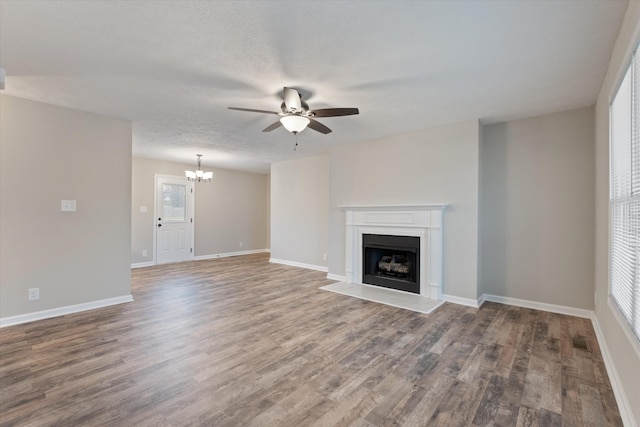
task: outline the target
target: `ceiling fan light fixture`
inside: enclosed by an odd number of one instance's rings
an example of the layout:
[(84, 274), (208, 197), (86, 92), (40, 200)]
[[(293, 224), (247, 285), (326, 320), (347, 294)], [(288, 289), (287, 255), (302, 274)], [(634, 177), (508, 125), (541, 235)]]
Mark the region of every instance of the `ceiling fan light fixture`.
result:
[(310, 120), (306, 117), (301, 116), (297, 115), (288, 115), (290, 116), (285, 116), (280, 119), (280, 121), (285, 128), (290, 132), (295, 134), (305, 129), (310, 122)]

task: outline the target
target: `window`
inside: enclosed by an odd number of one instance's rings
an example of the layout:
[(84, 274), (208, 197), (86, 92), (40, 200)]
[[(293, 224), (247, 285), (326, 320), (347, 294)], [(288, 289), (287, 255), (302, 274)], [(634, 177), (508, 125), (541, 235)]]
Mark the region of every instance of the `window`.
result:
[(627, 70), (620, 86), (610, 106), (610, 256), (610, 294), (634, 333), (640, 340), (640, 60), (636, 51)]
[(162, 188), (163, 196), (162, 215), (164, 222), (182, 222), (186, 221), (186, 186), (178, 184), (169, 184), (163, 183)]

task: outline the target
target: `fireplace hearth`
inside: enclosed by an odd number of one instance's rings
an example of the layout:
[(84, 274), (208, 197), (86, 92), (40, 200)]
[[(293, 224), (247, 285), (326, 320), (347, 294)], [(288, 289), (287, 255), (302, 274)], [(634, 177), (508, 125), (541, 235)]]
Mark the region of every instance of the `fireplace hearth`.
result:
[(420, 271), (419, 265), (420, 247), (420, 237), (370, 234), (362, 234), (362, 242), (363, 264), (362, 283), (369, 284), (419, 294), (420, 290), (420, 283), (419, 279)]

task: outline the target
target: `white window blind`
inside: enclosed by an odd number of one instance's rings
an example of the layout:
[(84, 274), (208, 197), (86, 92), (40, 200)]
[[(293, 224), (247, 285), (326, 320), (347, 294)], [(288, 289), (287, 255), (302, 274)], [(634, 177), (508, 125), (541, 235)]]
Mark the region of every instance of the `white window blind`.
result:
[(640, 339), (640, 60), (635, 53), (630, 65), (610, 106), (610, 277), (610, 294), (636, 336)]

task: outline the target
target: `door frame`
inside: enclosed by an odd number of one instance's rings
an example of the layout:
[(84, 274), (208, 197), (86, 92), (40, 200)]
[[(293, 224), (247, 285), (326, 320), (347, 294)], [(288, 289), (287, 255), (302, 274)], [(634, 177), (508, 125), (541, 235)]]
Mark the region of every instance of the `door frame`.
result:
[[(158, 208), (157, 203), (158, 183), (158, 179), (166, 178), (183, 180), (187, 183), (190, 183), (185, 176), (178, 176), (154, 173), (153, 191), (154, 211), (153, 209), (154, 214), (152, 223), (153, 231), (153, 257), (152, 261), (154, 265), (158, 265), (157, 258), (157, 228)], [(195, 193), (195, 181), (191, 186), (191, 197), (187, 197), (187, 203), (192, 214), (191, 216), (192, 220), (190, 226), (191, 230), (191, 245), (193, 249), (190, 254), (188, 261), (194, 260), (195, 254)]]

